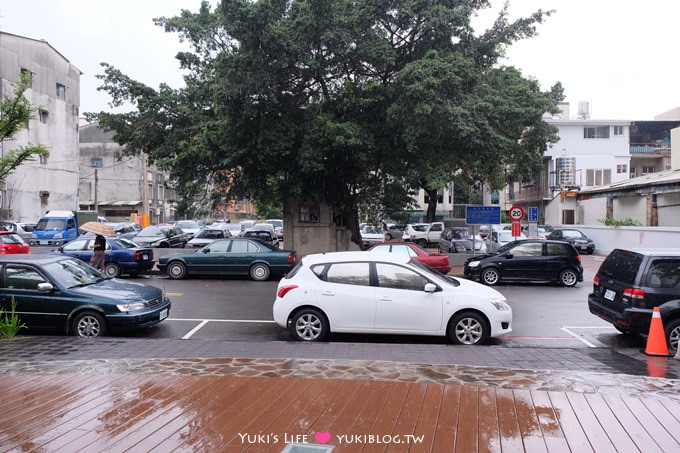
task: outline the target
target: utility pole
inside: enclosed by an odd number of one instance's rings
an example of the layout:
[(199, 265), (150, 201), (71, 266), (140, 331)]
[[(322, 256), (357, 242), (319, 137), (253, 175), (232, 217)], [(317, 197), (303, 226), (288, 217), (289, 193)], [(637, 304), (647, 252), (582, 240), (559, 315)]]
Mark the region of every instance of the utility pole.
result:
[(99, 215), (99, 208), (98, 189), (98, 170), (96, 167), (94, 170), (94, 209)]

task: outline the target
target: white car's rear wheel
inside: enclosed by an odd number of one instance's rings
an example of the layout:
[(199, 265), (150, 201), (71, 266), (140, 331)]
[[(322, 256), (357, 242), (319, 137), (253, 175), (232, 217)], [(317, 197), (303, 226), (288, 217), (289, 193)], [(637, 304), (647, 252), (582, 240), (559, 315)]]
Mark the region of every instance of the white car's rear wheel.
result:
[(289, 325), (291, 333), (296, 340), (310, 342), (323, 340), (329, 332), (329, 327), (328, 322), (324, 314), (318, 310), (309, 308), (301, 310), (294, 315)]

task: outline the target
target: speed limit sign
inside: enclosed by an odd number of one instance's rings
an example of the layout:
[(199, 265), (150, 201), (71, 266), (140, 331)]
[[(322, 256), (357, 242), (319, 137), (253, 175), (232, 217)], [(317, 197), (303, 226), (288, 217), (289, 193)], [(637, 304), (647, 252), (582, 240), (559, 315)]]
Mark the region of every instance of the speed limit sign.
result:
[(508, 212), (508, 215), (510, 219), (514, 221), (518, 221), (522, 220), (525, 214), (525, 213), (522, 207), (518, 206), (512, 206)]

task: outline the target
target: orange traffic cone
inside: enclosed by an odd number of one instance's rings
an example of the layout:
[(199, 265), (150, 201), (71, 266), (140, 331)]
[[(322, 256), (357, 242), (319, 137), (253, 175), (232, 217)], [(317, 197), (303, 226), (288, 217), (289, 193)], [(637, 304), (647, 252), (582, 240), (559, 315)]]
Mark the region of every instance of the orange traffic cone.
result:
[(648, 335), (647, 343), (645, 353), (649, 355), (668, 356), (668, 349), (667, 345), (659, 307), (654, 307)]

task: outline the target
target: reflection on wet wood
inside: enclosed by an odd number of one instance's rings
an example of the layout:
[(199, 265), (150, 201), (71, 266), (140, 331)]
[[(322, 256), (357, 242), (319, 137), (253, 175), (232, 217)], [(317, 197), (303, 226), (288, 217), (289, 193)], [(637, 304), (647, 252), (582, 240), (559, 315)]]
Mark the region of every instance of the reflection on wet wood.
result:
[(278, 452), (288, 443), (326, 443), (335, 447), (334, 452), (499, 452), (680, 451), (680, 403), (670, 400), (609, 395), (497, 388), (468, 385), (357, 380), (309, 379), (280, 377), (105, 375), (60, 375), (6, 375), (0, 377), (0, 452), (19, 451), (67, 452), (88, 450), (113, 452), (224, 451)]

